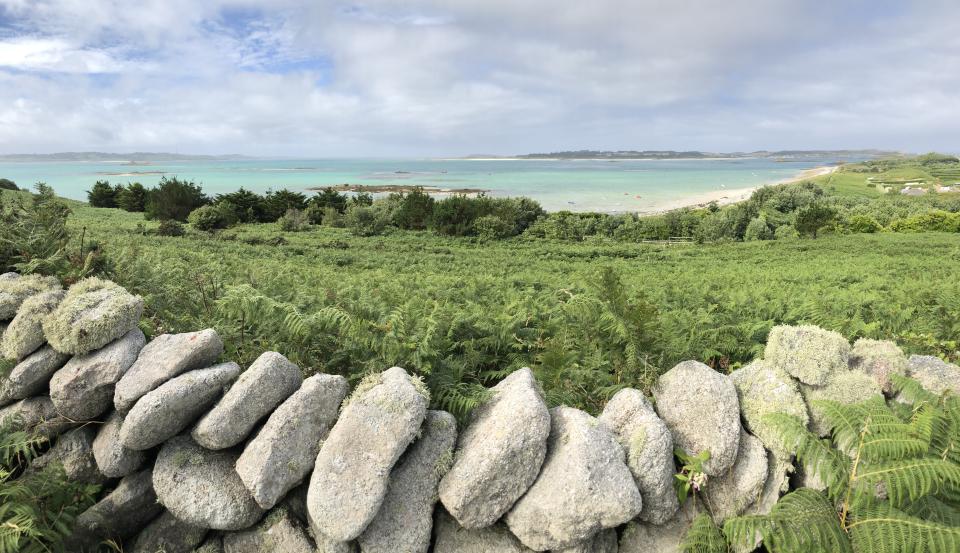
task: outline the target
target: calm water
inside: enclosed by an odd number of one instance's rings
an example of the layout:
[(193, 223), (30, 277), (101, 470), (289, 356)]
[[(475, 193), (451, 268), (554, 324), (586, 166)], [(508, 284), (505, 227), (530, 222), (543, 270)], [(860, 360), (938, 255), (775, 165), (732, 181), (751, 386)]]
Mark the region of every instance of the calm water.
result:
[(204, 191), (211, 195), (233, 191), (241, 187), (260, 192), (282, 188), (302, 191), (312, 187), (345, 184), (384, 185), (388, 184), (433, 186), (443, 188), (478, 188), (488, 190), (491, 196), (527, 196), (537, 200), (548, 210), (601, 211), (647, 211), (677, 200), (719, 190), (750, 187), (794, 177), (803, 170), (838, 161), (832, 158), (799, 162), (777, 162), (765, 159), (712, 160), (561, 161), (533, 160), (245, 160), (154, 162), (149, 165), (132, 165), (121, 162), (50, 162), (42, 163), (0, 162), (0, 177), (10, 178), (23, 187), (38, 181), (48, 182), (60, 195), (85, 201), (85, 193), (98, 178), (122, 183), (138, 181), (147, 186), (155, 185), (162, 175), (191, 179), (203, 185)]

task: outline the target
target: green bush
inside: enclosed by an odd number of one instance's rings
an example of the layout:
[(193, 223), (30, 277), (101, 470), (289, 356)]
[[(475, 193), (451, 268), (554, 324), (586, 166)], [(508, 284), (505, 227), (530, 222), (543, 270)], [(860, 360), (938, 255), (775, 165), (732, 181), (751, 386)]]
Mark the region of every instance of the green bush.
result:
[(483, 241), (501, 239), (514, 235), (514, 226), (495, 215), (485, 215), (475, 220), (474, 227), (477, 236)]
[(148, 194), (145, 210), (145, 218), (152, 220), (166, 220), (171, 219), (182, 222), (186, 222), (189, 214), (198, 208), (209, 203), (209, 198), (202, 192), (202, 188), (191, 181), (180, 180), (176, 177), (168, 179), (162, 176), (158, 187), (151, 189)]
[(189, 214), (188, 221), (193, 227), (199, 230), (208, 231), (229, 228), (237, 223), (236, 214), (236, 207), (229, 202), (222, 201), (217, 203), (203, 206), (196, 209)]
[(774, 233), (768, 224), (766, 218), (767, 217), (762, 216), (752, 219), (745, 229), (744, 239), (746, 241), (769, 240), (774, 239)]
[(265, 222), (273, 222), (278, 220), (291, 210), (304, 211), (307, 207), (307, 197), (303, 194), (298, 192), (294, 192), (284, 189), (273, 191), (268, 190), (264, 198)]
[(109, 208), (113, 208), (117, 207), (117, 196), (122, 189), (122, 186), (118, 185), (116, 187), (112, 186), (106, 181), (97, 181), (94, 185), (91, 190), (87, 191), (88, 202), (92, 207)]
[(819, 231), (824, 227), (832, 223), (837, 214), (835, 209), (822, 203), (815, 202), (796, 211), (796, 219), (794, 225), (799, 235), (816, 238)]
[(347, 196), (338, 192), (330, 187), (326, 187), (320, 193), (308, 199), (308, 206), (311, 208), (317, 208), (321, 210), (324, 208), (331, 207), (341, 214), (345, 212), (349, 201)]
[(116, 196), (116, 200), (117, 206), (129, 212), (144, 212), (146, 206), (147, 194), (148, 192), (144, 186), (138, 182), (134, 182), (119, 190)]
[(228, 203), (234, 211), (234, 215), (237, 221), (242, 223), (269, 222), (269, 218), (267, 214), (267, 210), (264, 197), (241, 187), (240, 189), (234, 192), (226, 194), (219, 194), (216, 196), (215, 203)]
[(786, 240), (798, 238), (799, 236), (794, 226), (792, 225), (783, 225), (776, 228), (774, 232), (774, 239), (779, 240)]
[[(70, 271), (72, 263), (80, 260), (72, 260), (67, 248), (72, 234), (67, 229), (67, 220), (71, 211), (63, 201), (56, 197), (51, 188), (43, 183), (37, 183), (37, 193), (27, 198), (20, 195), (0, 196), (0, 273), (15, 269), (22, 273), (38, 272), (43, 274), (64, 276)], [(85, 252), (77, 251), (81, 256)]]
[(185, 235), (185, 229), (183, 224), (175, 220), (169, 219), (161, 221), (156, 233), (161, 236), (179, 237)]
[(875, 233), (881, 231), (882, 227), (876, 220), (869, 216), (865, 215), (852, 215), (847, 222), (847, 227), (851, 233)]
[(297, 232), (305, 230), (309, 228), (310, 222), (305, 212), (299, 209), (290, 208), (280, 219), (279, 222), (281, 230), (292, 232)]
[(19, 190), (19, 188), (15, 183), (15, 182), (9, 179), (5, 178), (0, 178), (0, 190), (10, 190), (14, 191)]
[(348, 208), (344, 217), (345, 226), (356, 236), (371, 236), (383, 234), (389, 224), (389, 217), (384, 210), (379, 209), (375, 206), (352, 205)]
[(430, 223), (433, 212), (435, 202), (434, 198), (424, 192), (422, 187), (418, 187), (406, 194), (397, 194), (394, 200), (398, 204), (393, 212), (392, 219), (393, 224), (399, 228), (404, 229), (423, 230)]
[(942, 210), (933, 210), (913, 216), (907, 218), (897, 219), (890, 224), (890, 230), (897, 232), (924, 232), (928, 231), (945, 232), (960, 232), (960, 214), (947, 212)]
[(473, 230), (473, 223), (475, 219), (482, 215), (480, 202), (461, 194), (457, 194), (434, 203), (433, 211), (429, 227), (439, 234), (454, 236), (468, 236)]

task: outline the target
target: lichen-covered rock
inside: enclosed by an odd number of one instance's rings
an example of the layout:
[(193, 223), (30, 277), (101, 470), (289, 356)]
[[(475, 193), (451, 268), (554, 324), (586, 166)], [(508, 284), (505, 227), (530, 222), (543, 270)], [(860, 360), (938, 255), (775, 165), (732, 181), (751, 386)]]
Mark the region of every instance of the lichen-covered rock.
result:
[(908, 376), (916, 380), (928, 391), (938, 395), (948, 390), (955, 394), (960, 394), (960, 367), (946, 362), (934, 356), (911, 355), (908, 361)]
[(377, 515), (360, 536), (358, 542), (362, 553), (426, 553), (430, 546), (434, 507), (437, 500), (437, 488), (441, 477), (452, 461), (452, 454), (457, 434), (454, 416), (442, 411), (429, 411), (423, 426), (421, 437), (407, 450), (390, 475), (389, 489)]
[(736, 516), (742, 513), (759, 498), (768, 474), (767, 453), (759, 439), (741, 429), (738, 455), (736, 461), (731, 469), (721, 476), (712, 478), (708, 482), (703, 496), (716, 523), (720, 524), (728, 518)]
[(607, 529), (597, 534), (592, 538), (573, 546), (559, 550), (556, 550), (552, 553), (618, 553), (618, 537), (615, 529)]
[(747, 429), (761, 441), (765, 447), (784, 459), (788, 459), (792, 453), (783, 442), (780, 432), (764, 418), (773, 413), (781, 413), (795, 417), (805, 425), (810, 421), (806, 405), (796, 383), (784, 372), (774, 368), (763, 360), (754, 362), (731, 373), (730, 377), (736, 389), (741, 411), (742, 419)]
[(234, 446), (244, 440), (258, 421), (269, 414), (300, 387), (303, 379), (299, 368), (277, 352), (265, 352), (244, 372), (211, 410), (202, 417), (192, 432), (192, 436), (197, 443), (207, 448), (216, 450)]
[(115, 283), (92, 277), (78, 282), (69, 289), (58, 307), (43, 320), (43, 329), (49, 343), (60, 352), (79, 355), (95, 350), (121, 337), (137, 326), (143, 311), (143, 299), (130, 293)]
[(74, 481), (93, 484), (101, 484), (106, 480), (106, 476), (99, 471), (92, 452), (92, 444), (96, 435), (96, 428), (92, 425), (87, 425), (67, 432), (59, 438), (51, 448), (45, 453), (31, 462), (29, 470), (40, 470), (53, 464), (61, 465), (67, 478)]
[(61, 414), (76, 420), (93, 420), (112, 408), (115, 384), (134, 362), (145, 343), (145, 337), (139, 329), (133, 329), (119, 339), (96, 351), (73, 357), (59, 370), (53, 376), (50, 381), (50, 394), (55, 406)]
[(161, 515), (152, 521), (137, 537), (131, 553), (190, 553), (203, 542), (204, 538), (208, 532), (206, 528), (186, 523), (179, 520), (168, 511), (164, 511)]
[(365, 380), (349, 399), (319, 452), (309, 486), (307, 504), (312, 524), (323, 534), (337, 541), (350, 541), (359, 536), (377, 513), (387, 491), (390, 472), (404, 451), (414, 439), (425, 417), (429, 398), (423, 383), (409, 376), (402, 368), (395, 367)]
[(208, 537), (206, 541), (199, 547), (193, 550), (193, 553), (224, 553), (223, 542), (222, 538), (218, 535), (212, 537)]
[(66, 363), (70, 357), (55, 351), (51, 346), (44, 346), (18, 363), (12, 370), (9, 375), (0, 382), (0, 405), (5, 405), (19, 399), (25, 399), (44, 392), (52, 375)]
[(501, 522), (481, 529), (467, 529), (460, 526), (456, 520), (443, 509), (437, 509), (435, 520), (433, 553), (532, 553), (532, 550), (524, 546)]
[(674, 486), (675, 474), (673, 442), (670, 432), (641, 392), (633, 389), (622, 389), (608, 402), (599, 418), (610, 427), (626, 454), (627, 464), (641, 494), (643, 506), (638, 519), (656, 524), (663, 523), (675, 514), (679, 506)]
[(588, 539), (601, 530), (618, 526), (634, 518), (642, 509), (642, 499), (631, 474), (625, 463), (625, 453), (608, 426), (580, 410), (567, 407), (557, 407), (550, 411), (552, 421), (547, 455), (540, 474), (535, 482), (505, 517), (508, 527), (526, 546), (539, 551), (569, 547)]
[(187, 523), (207, 528), (221, 530), (240, 530), (250, 527), (262, 517), (264, 512), (251, 497), (233, 468), (238, 455), (230, 451), (210, 451), (196, 444), (185, 434), (169, 440), (161, 448), (154, 467), (153, 483), (158, 501), (179, 519)]
[(736, 390), (731, 379), (696, 361), (684, 361), (660, 376), (652, 391), (656, 402), (656, 411), (670, 430), (675, 444), (693, 457), (708, 449), (710, 457), (703, 465), (704, 473), (710, 476), (719, 476), (733, 466), (738, 451), (740, 428), (740, 410)]
[(40, 396), (21, 400), (0, 410), (0, 426), (10, 423), (13, 430), (27, 430), (48, 438), (55, 437), (78, 424), (63, 417), (56, 412), (52, 402), (48, 396)]
[(0, 281), (13, 280), (20, 278), (19, 274), (15, 272), (6, 272), (1, 274), (0, 275)]
[(223, 351), (223, 342), (214, 329), (207, 329), (202, 331), (177, 334), (165, 334), (157, 337), (143, 348), (135, 362), (116, 385), (114, 400), (117, 411), (126, 412), (143, 396), (165, 382), (188, 371), (207, 367), (214, 363)]
[(825, 384), (830, 374), (834, 372), (847, 370), (851, 348), (847, 340), (840, 334), (809, 325), (799, 326), (788, 326), (782, 325), (771, 328), (764, 354), (764, 359), (776, 368), (784, 371), (804, 384), (821, 386)]
[(801, 384), (800, 389), (809, 409), (811, 424), (809, 429), (823, 437), (829, 435), (830, 429), (823, 415), (823, 410), (816, 406), (815, 402), (824, 400), (833, 401), (843, 404), (853, 404), (868, 400), (882, 395), (880, 386), (870, 375), (857, 371), (844, 370), (833, 373), (823, 386), (810, 386)]
[(255, 527), (246, 531), (229, 533), (224, 536), (223, 541), (225, 553), (259, 553), (266, 552), (289, 553), (314, 553), (316, 549), (309, 539), (306, 531), (292, 515), (285, 508), (277, 508), (264, 518), (262, 522)]
[(767, 476), (760, 494), (756, 501), (743, 514), (757, 514), (762, 515), (769, 514), (774, 506), (782, 495), (790, 490), (790, 476), (794, 471), (794, 467), (791, 461), (781, 458), (768, 450), (767, 455)]
[(542, 392), (530, 369), (524, 368), (511, 374), (492, 389), (490, 398), (472, 412), (470, 421), (460, 435), (453, 466), (441, 481), (439, 491), (440, 500), (451, 515), (465, 528), (480, 528), (488, 526), (500, 519), (529, 488), (537, 477), (546, 454), (546, 443), (550, 430), (550, 416)]
[(34, 274), (15, 278), (6, 278), (0, 279), (0, 321), (8, 321), (15, 317), (21, 305), (27, 298), (43, 292), (61, 289), (61, 285), (55, 277), (46, 277)]
[(244, 484), (262, 508), (270, 509), (290, 490), (302, 481), (311, 471), (319, 450), (321, 441), (325, 439), (335, 419), (340, 405), (348, 390), (347, 380), (340, 376), (320, 374), (306, 379), (298, 390), (279, 406), (256, 435), (246, 446), (237, 462), (236, 470)]
[(681, 553), (679, 545), (684, 538), (697, 514), (694, 507), (694, 501), (687, 501), (682, 507), (676, 516), (662, 525), (655, 525), (648, 523), (631, 522), (627, 524), (621, 535), (619, 546), (619, 553)]
[(884, 393), (888, 394), (892, 393), (892, 386), (891, 375), (905, 375), (907, 371), (907, 358), (901, 349), (892, 341), (884, 341), (861, 338), (854, 343), (849, 360), (851, 370), (861, 371), (871, 375), (881, 388)]
[(46, 343), (46, 338), (43, 332), (42, 323), (43, 318), (53, 311), (64, 297), (64, 290), (50, 290), (32, 296), (23, 301), (16, 315), (3, 333), (1, 345), (3, 357), (10, 359), (20, 360), (35, 351)]
[(120, 433), (121, 443), (127, 448), (141, 450), (152, 448), (179, 433), (192, 423), (210, 407), (223, 392), (226, 386), (236, 378), (240, 371), (240, 367), (236, 363), (228, 362), (204, 369), (195, 370), (172, 379), (142, 397), (126, 415)]
[[(153, 490), (151, 470), (148, 469), (123, 478), (115, 489), (94, 505), (77, 517), (73, 541), (90, 546), (107, 539), (119, 541), (135, 536), (139, 532), (153, 519), (162, 512), (162, 507), (157, 502), (157, 497)], [(78, 550), (78, 546), (69, 550)]]
[(99, 430), (92, 446), (94, 458), (101, 473), (108, 477), (115, 478), (126, 476), (136, 471), (145, 461), (146, 455), (143, 451), (129, 449), (123, 446), (120, 440), (120, 433), (123, 422), (123, 416), (117, 412), (113, 412)]

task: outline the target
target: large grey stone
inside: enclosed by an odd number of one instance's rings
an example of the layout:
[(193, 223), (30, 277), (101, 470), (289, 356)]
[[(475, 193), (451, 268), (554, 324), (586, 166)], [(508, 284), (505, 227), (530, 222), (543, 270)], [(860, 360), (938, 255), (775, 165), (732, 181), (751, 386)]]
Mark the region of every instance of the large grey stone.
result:
[(842, 335), (813, 326), (788, 326), (782, 325), (771, 328), (764, 354), (764, 360), (807, 385), (824, 385), (830, 374), (836, 371), (847, 370), (851, 349), (850, 345)]
[(319, 450), (321, 441), (325, 439), (336, 417), (340, 405), (348, 390), (347, 380), (340, 376), (320, 374), (306, 379), (298, 390), (276, 409), (258, 433), (246, 446), (237, 462), (236, 470), (244, 484), (262, 508), (270, 509), (290, 490), (299, 484), (311, 471)]
[(152, 472), (148, 469), (123, 478), (117, 487), (97, 503), (82, 513), (76, 520), (74, 539), (80, 543), (91, 545), (107, 539), (121, 541), (134, 536), (144, 528), (148, 523), (162, 512), (152, 485)]
[(880, 385), (871, 376), (859, 371), (844, 370), (832, 373), (823, 386), (810, 386), (801, 384), (800, 388), (807, 405), (811, 420), (810, 429), (822, 437), (828, 436), (830, 432), (829, 425), (825, 418), (823, 409), (817, 406), (816, 401), (833, 401), (843, 404), (853, 404), (878, 397), (882, 397)]
[(892, 375), (898, 375), (902, 376), (906, 374), (908, 362), (906, 357), (902, 350), (892, 341), (884, 341), (861, 338), (854, 343), (849, 360), (850, 370), (858, 370), (871, 375), (881, 388), (884, 393), (888, 394), (892, 393)]
[(409, 448), (391, 473), (389, 489), (377, 515), (359, 538), (358, 542), (362, 553), (426, 553), (430, 546), (434, 507), (437, 500), (437, 488), (441, 477), (452, 461), (452, 454), (457, 435), (456, 422), (453, 416), (443, 411), (429, 411), (423, 426), (421, 437)]
[(32, 432), (44, 437), (51, 438), (56, 436), (75, 426), (74, 422), (63, 417), (56, 412), (52, 402), (48, 396), (40, 396), (21, 400), (0, 410), (0, 425), (11, 424), (13, 430), (24, 430)]
[(710, 508), (710, 512), (715, 522), (719, 525), (728, 518), (740, 515), (760, 497), (768, 475), (767, 452), (760, 440), (741, 429), (738, 455), (734, 466), (721, 476), (709, 479), (703, 497)]
[(625, 463), (625, 453), (607, 425), (579, 410), (567, 407), (557, 407), (550, 411), (552, 422), (547, 455), (539, 476), (531, 487), (506, 516), (505, 520), (512, 533), (526, 546), (537, 551), (570, 547), (590, 538), (601, 530), (618, 526), (634, 518), (642, 509), (641, 497), (631, 474)]
[(35, 351), (47, 342), (43, 332), (42, 319), (55, 309), (64, 296), (64, 291), (58, 289), (39, 293), (32, 296), (23, 301), (16, 315), (2, 334), (0, 345), (4, 357), (9, 359), (20, 360)]
[(277, 352), (265, 352), (247, 369), (209, 412), (202, 417), (192, 432), (192, 436), (197, 443), (209, 449), (222, 449), (236, 445), (245, 439), (258, 421), (268, 415), (282, 402), (297, 390), (302, 382), (302, 376), (299, 368)]
[(643, 506), (638, 519), (656, 524), (664, 523), (678, 511), (679, 505), (674, 487), (675, 473), (673, 442), (670, 432), (641, 392), (633, 389), (622, 389), (606, 405), (599, 419), (609, 426), (626, 453), (627, 464), (642, 496)]
[(804, 425), (808, 425), (809, 419), (806, 405), (795, 381), (784, 372), (763, 361), (755, 361), (750, 364), (731, 373), (730, 377), (733, 382), (737, 392), (743, 422), (748, 430), (761, 440), (764, 446), (778, 455), (781, 459), (789, 459), (793, 452), (784, 444), (780, 431), (765, 418), (772, 413), (781, 413), (795, 417)]
[(98, 349), (119, 338), (136, 327), (142, 314), (144, 305), (142, 298), (131, 294), (115, 283), (92, 277), (81, 281), (71, 287), (55, 310), (43, 319), (43, 329), (48, 342), (58, 351), (74, 355), (79, 355)]
[(451, 515), (465, 528), (479, 528), (488, 526), (500, 519), (529, 488), (537, 477), (546, 453), (546, 441), (550, 431), (550, 418), (543, 394), (530, 369), (524, 368), (511, 374), (493, 388), (490, 397), (472, 412), (469, 422), (460, 435), (453, 466), (441, 481), (439, 491), (440, 500)]
[(161, 515), (152, 521), (137, 537), (132, 549), (132, 553), (190, 553), (203, 542), (204, 538), (209, 531), (205, 528), (189, 524), (179, 520), (168, 511), (164, 511)]
[(481, 529), (467, 529), (460, 526), (456, 520), (443, 509), (438, 509), (435, 520), (433, 553), (528, 553), (532, 551), (521, 543), (501, 522)]
[(117, 411), (125, 412), (132, 408), (139, 398), (172, 378), (189, 371), (206, 367), (214, 363), (223, 351), (223, 342), (214, 329), (207, 329), (202, 331), (177, 334), (165, 334), (157, 337), (143, 348), (135, 362), (116, 385), (114, 400)]
[(277, 508), (264, 518), (262, 522), (255, 527), (246, 531), (229, 533), (224, 536), (223, 541), (225, 553), (261, 553), (265, 552), (286, 553), (314, 553), (316, 549), (309, 539), (306, 531), (286, 508)]
[(912, 355), (908, 359), (908, 376), (916, 380), (928, 391), (938, 395), (948, 390), (955, 394), (960, 394), (960, 367), (946, 362), (934, 356)]
[(767, 477), (759, 497), (743, 514), (758, 514), (762, 515), (769, 514), (774, 506), (782, 495), (790, 490), (790, 476), (795, 471), (791, 460), (785, 460), (768, 450), (767, 455)]
[(94, 425), (86, 425), (67, 432), (58, 438), (52, 447), (45, 453), (31, 462), (29, 470), (41, 470), (46, 467), (54, 464), (61, 465), (67, 478), (74, 481), (95, 484), (101, 484), (106, 480), (106, 476), (99, 471), (92, 452), (92, 444), (97, 433)]
[(573, 546), (559, 550), (555, 550), (554, 553), (618, 553), (618, 537), (615, 529), (608, 529), (600, 532), (592, 538)]
[(53, 376), (50, 381), (50, 394), (54, 404), (60, 413), (75, 420), (92, 420), (113, 408), (114, 385), (133, 363), (145, 342), (145, 337), (139, 329), (134, 329), (119, 339), (96, 351), (73, 357), (59, 370)]
[(121, 443), (127, 448), (141, 450), (149, 449), (162, 443), (187, 427), (214, 403), (228, 384), (236, 378), (240, 371), (239, 365), (229, 362), (204, 369), (195, 370), (172, 379), (142, 397), (126, 415), (121, 430)]
[(685, 537), (696, 515), (693, 501), (688, 500), (681, 508), (675, 517), (661, 525), (633, 522), (628, 523), (622, 532), (619, 545), (619, 553), (681, 553), (680, 544)]
[(22, 360), (13, 368), (9, 375), (0, 382), (0, 405), (5, 405), (19, 399), (24, 399), (44, 392), (47, 388), (51, 376), (65, 364), (70, 357), (55, 351), (51, 346), (45, 346)]
[(740, 432), (740, 411), (736, 390), (730, 378), (697, 361), (684, 361), (660, 377), (653, 389), (657, 412), (670, 430), (675, 444), (690, 455), (695, 456), (706, 450), (710, 452), (710, 457), (703, 465), (704, 473), (710, 476), (719, 476), (731, 467), (736, 459)]
[(46, 277), (34, 274), (15, 278), (8, 278), (0, 279), (0, 321), (8, 321), (14, 318), (22, 303), (31, 296), (47, 291), (62, 289), (59, 281), (54, 277)]
[(238, 455), (230, 451), (210, 451), (196, 444), (185, 434), (169, 440), (161, 448), (155, 464), (153, 482), (159, 502), (175, 516), (186, 523), (217, 530), (240, 530), (250, 527), (262, 517), (264, 512), (251, 497), (233, 468)]
[(408, 375), (402, 368), (396, 367), (364, 380), (344, 406), (338, 420), (321, 447), (310, 482), (307, 504), (312, 524), (323, 534), (336, 541), (349, 541), (357, 538), (376, 515), (386, 494), (391, 470), (404, 451), (414, 439), (426, 414), (428, 394), (422, 383)]
[(142, 451), (129, 449), (123, 446), (120, 440), (120, 433), (123, 422), (123, 416), (119, 413), (114, 411), (99, 430), (92, 446), (94, 458), (101, 473), (111, 478), (124, 477), (136, 471), (145, 462), (146, 454)]

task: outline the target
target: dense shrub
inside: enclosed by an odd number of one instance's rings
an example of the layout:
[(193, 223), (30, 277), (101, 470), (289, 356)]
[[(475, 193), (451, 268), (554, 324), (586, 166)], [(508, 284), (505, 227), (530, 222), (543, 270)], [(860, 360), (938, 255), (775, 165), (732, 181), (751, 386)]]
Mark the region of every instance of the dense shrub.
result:
[(19, 188), (15, 183), (15, 182), (9, 179), (5, 178), (0, 178), (0, 190), (11, 190), (15, 191), (20, 189)]
[(176, 177), (169, 179), (162, 177), (158, 186), (148, 192), (145, 213), (146, 219), (163, 220), (172, 219), (178, 221), (185, 222), (190, 213), (209, 202), (209, 198), (202, 192), (202, 188), (191, 181), (180, 180)]
[(313, 224), (314, 217), (310, 215), (319, 213), (318, 223), (314, 223), (315, 224), (322, 224), (323, 226), (337, 228), (344, 228), (346, 225), (344, 214), (340, 213), (335, 207), (330, 206), (322, 208), (318, 208), (315, 206), (311, 206), (308, 210), (308, 218)]
[(816, 238), (819, 230), (831, 223), (837, 215), (836, 210), (831, 207), (819, 202), (815, 202), (807, 206), (798, 210), (796, 214), (795, 227), (798, 233), (802, 236), (809, 236)]
[(156, 233), (161, 236), (167, 236), (176, 237), (183, 236), (185, 233), (184, 225), (176, 220), (169, 219), (161, 221)]
[(266, 206), (264, 197), (241, 187), (240, 189), (234, 192), (226, 194), (219, 194), (216, 196), (215, 203), (229, 203), (234, 210), (234, 214), (238, 222), (249, 223), (268, 221)]
[(799, 236), (794, 226), (789, 224), (785, 224), (777, 227), (774, 232), (774, 239), (779, 240), (786, 240), (798, 238)]
[(305, 212), (299, 209), (291, 208), (279, 219), (280, 228), (284, 231), (297, 232), (305, 230), (309, 227), (310, 222)]
[(767, 222), (766, 218), (762, 215), (751, 220), (745, 230), (744, 237), (744, 241), (770, 240), (774, 238), (774, 234)]
[(354, 235), (361, 236), (372, 236), (382, 234), (390, 222), (388, 214), (383, 210), (373, 206), (352, 205), (347, 209), (344, 220), (346, 225)]
[(196, 229), (206, 231), (229, 228), (237, 223), (236, 212), (236, 206), (228, 202), (219, 202), (214, 204), (206, 205), (200, 207), (191, 212), (188, 218), (189, 223)]
[(477, 219), (474, 224), (476, 234), (481, 240), (485, 241), (505, 238), (514, 235), (514, 226), (495, 215), (485, 215)]
[(369, 206), (373, 205), (374, 201), (373, 195), (369, 193), (365, 192), (356, 192), (350, 199), (350, 203), (352, 204), (364, 206)]
[(404, 229), (422, 230), (426, 228), (432, 219), (435, 199), (423, 191), (422, 187), (418, 187), (406, 194), (396, 194), (392, 200), (397, 204), (392, 216), (392, 223), (399, 228)]
[(960, 232), (960, 214), (939, 210), (933, 210), (906, 218), (894, 220), (890, 225), (890, 230), (897, 232), (923, 232), (927, 231), (948, 232)]
[(91, 189), (87, 193), (88, 202), (92, 207), (109, 208), (113, 208), (117, 207), (117, 196), (122, 189), (122, 185), (112, 186), (106, 181), (97, 181)]
[(116, 196), (116, 200), (117, 206), (129, 212), (145, 212), (147, 196), (148, 192), (144, 186), (138, 182), (133, 182), (119, 190)]
[(0, 244), (0, 272), (17, 269), (21, 272), (38, 272), (51, 275), (63, 273), (69, 264), (67, 246), (70, 239), (70, 234), (67, 228), (67, 220), (70, 210), (66, 204), (55, 196), (51, 188), (43, 183), (37, 183), (37, 193), (28, 199), (23, 196), (0, 196)]
[(873, 233), (878, 232), (883, 229), (880, 224), (873, 218), (867, 215), (854, 215), (849, 218), (846, 226), (850, 232), (859, 233)]
[(266, 218), (264, 222), (271, 222), (279, 220), (282, 217), (290, 210), (304, 211), (307, 207), (307, 197), (303, 194), (298, 192), (294, 192), (284, 189), (273, 191), (268, 190), (264, 198), (264, 210)]
[(328, 187), (309, 199), (308, 202), (309, 207), (314, 208), (322, 209), (330, 206), (340, 213), (345, 213), (349, 200), (347, 196), (338, 192), (332, 188)]

